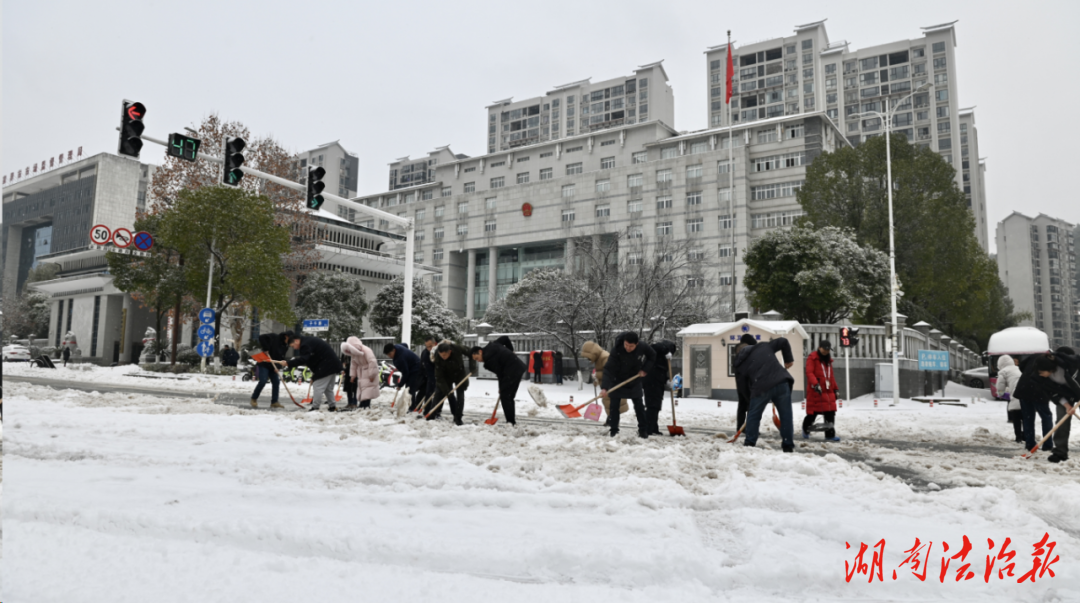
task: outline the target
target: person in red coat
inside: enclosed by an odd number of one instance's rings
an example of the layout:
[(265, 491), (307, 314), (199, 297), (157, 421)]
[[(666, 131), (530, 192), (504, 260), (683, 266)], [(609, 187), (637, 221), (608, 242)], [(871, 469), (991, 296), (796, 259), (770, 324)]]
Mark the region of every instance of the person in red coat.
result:
[(833, 364), (831, 354), (831, 343), (826, 340), (822, 340), (817, 351), (809, 354), (806, 363), (806, 375), (808, 387), (807, 394), (807, 414), (803, 422), (803, 439), (809, 438), (811, 429), (818, 415), (823, 415), (825, 423), (825, 441), (839, 442), (840, 438), (836, 437), (834, 425), (836, 406), (838, 395), (838, 387), (833, 370)]

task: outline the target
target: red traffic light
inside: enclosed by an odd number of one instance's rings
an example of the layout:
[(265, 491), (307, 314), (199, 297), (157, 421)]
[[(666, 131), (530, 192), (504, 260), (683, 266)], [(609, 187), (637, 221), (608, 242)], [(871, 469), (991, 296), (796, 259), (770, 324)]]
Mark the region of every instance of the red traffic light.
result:
[(141, 120), (144, 116), (146, 112), (145, 106), (139, 102), (134, 102), (129, 105), (126, 110), (128, 117), (132, 120)]

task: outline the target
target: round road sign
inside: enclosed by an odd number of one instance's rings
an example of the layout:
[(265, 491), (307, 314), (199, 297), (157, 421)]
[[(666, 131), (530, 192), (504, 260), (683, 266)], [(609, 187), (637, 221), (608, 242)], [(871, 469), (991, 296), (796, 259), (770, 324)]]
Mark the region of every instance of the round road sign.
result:
[(112, 239), (112, 232), (107, 226), (101, 225), (95, 225), (90, 231), (90, 238), (93, 243), (99, 245), (107, 245)]
[(127, 248), (131, 244), (133, 236), (131, 230), (124, 228), (118, 228), (113, 232), (112, 239), (114, 245), (119, 248)]
[(152, 248), (154, 243), (152, 237), (148, 232), (140, 231), (134, 235), (133, 243), (136, 248), (141, 251), (148, 251)]

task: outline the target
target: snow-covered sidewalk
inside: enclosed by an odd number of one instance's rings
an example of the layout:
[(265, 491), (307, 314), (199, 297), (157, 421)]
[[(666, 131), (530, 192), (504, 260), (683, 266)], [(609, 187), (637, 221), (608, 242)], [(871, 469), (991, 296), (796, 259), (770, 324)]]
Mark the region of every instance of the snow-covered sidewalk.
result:
[[(565, 601), (868, 600), (1080, 601), (1080, 466), (989, 455), (903, 450), (858, 443), (860, 437), (999, 445), (1010, 434), (999, 402), (941, 408), (905, 401), (899, 409), (874, 408), (872, 398), (846, 403), (837, 420), (841, 435), (853, 439), (835, 451), (858, 450), (918, 470), (944, 489), (919, 492), (862, 462), (847, 461), (816, 442), (794, 454), (729, 445), (707, 435), (637, 440), (629, 427), (615, 441), (568, 425), (467, 425), (396, 419), (387, 409), (389, 391), (371, 413), (266, 413), (195, 400), (146, 395), (86, 394), (9, 382), (4, 497), (4, 602), (336, 601)], [(1046, 533), (1056, 542), (1054, 572), (1031, 583), (982, 578), (988, 540), (1011, 538), (1018, 576), (1031, 568), (1032, 545)], [(729, 428), (734, 422), (734, 403), (680, 400), (679, 423)], [(845, 561), (853, 561), (861, 542), (871, 546), (885, 539), (884, 584), (860, 574), (845, 582)], [(943, 585), (938, 579), (944, 540), (954, 554), (968, 535), (974, 580), (954, 583), (955, 559)], [(916, 539), (934, 542), (925, 583), (900, 566)], [(480, 382), (470, 390), (469, 409), (490, 412), (495, 386)], [(585, 395), (569, 386), (544, 386), (553, 398)], [(521, 384), (519, 413), (533, 406)], [(559, 416), (551, 407), (536, 414)]]

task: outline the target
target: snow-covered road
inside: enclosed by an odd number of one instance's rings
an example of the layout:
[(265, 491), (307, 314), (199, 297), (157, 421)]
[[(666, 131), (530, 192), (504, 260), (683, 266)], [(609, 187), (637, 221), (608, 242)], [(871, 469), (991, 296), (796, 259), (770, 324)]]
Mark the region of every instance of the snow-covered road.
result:
[[(966, 408), (934, 407), (904, 401), (900, 409), (873, 408), (871, 399), (848, 402), (837, 419), (844, 442), (833, 450), (816, 440), (791, 455), (730, 445), (706, 434), (638, 441), (629, 426), (615, 441), (574, 424), (466, 425), (396, 419), (380, 401), (371, 413), (268, 413), (205, 401), (144, 394), (91, 394), (9, 382), (4, 466), (4, 602), (314, 600), (567, 601), (863, 600), (1080, 601), (1080, 465), (1017, 460), (1000, 404), (980, 402)], [(1056, 542), (1054, 576), (1023, 584), (983, 577), (988, 542), (1011, 538), (1018, 576), (1031, 568), (1032, 545), (1046, 532)], [(730, 430), (735, 404), (682, 400), (679, 423)], [(860, 574), (846, 583), (844, 561), (853, 561), (860, 542), (871, 546), (885, 539), (884, 584)], [(944, 540), (954, 554), (968, 535), (974, 580), (954, 583), (955, 559), (944, 584), (938, 580)], [(900, 566), (916, 538), (934, 542), (925, 583)], [(874, 468), (874, 462), (910, 469), (926, 487), (915, 487)], [(470, 391), (469, 410), (491, 412), (483, 383)], [(548, 387), (552, 398), (582, 395), (574, 386)], [(889, 446), (886, 441), (924, 441), (927, 446)], [(529, 408), (523, 385), (519, 412)]]

